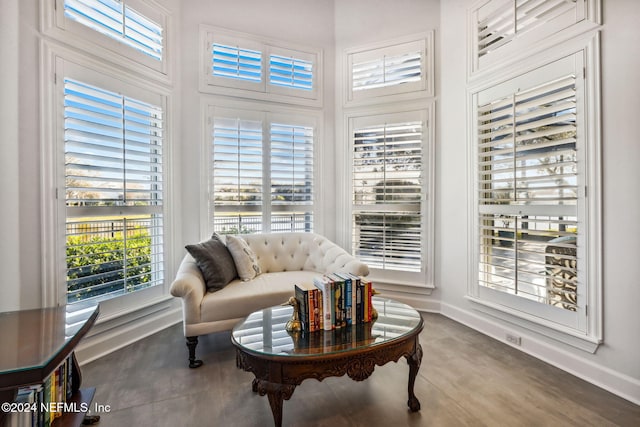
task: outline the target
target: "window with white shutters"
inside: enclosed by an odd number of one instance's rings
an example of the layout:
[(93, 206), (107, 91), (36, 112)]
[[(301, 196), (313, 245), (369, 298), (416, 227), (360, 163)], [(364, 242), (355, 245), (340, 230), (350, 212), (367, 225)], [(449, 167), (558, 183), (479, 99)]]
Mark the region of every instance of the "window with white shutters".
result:
[(422, 53), (418, 50), (414, 52), (388, 56), (384, 55), (381, 57), (360, 62), (354, 62), (352, 69), (352, 73), (353, 91), (367, 90), (404, 84), (412, 82), (420, 82), (422, 73), (421, 68)]
[(153, 0), (52, 0), (42, 2), (44, 33), (69, 45), (126, 68), (135, 69), (146, 76), (167, 82), (170, 73), (168, 45), (169, 41), (170, 12)]
[(201, 39), (207, 44), (203, 58), (205, 74), (201, 80), (201, 90), (208, 91), (212, 89), (214, 93), (258, 99), (300, 103), (295, 99), (319, 100), (319, 88), (321, 64), (321, 51), (310, 48), (291, 48), (289, 43), (211, 27), (201, 26)]
[(314, 173), (314, 155), (315, 125), (311, 119), (261, 112), (220, 108), (213, 108), (212, 156), (211, 163), (212, 188), (210, 200), (214, 232), (223, 233), (240, 233), (298, 231), (313, 231)]
[(477, 7), (470, 9), (471, 21), (473, 25), (472, 32), (472, 72), (494, 65), (498, 62), (510, 59), (515, 54), (532, 50), (527, 48), (527, 44), (536, 49), (535, 44), (547, 37), (554, 36), (558, 40), (558, 33), (571, 27), (578, 23), (598, 22), (599, 18), (596, 14), (596, 4), (598, 0), (488, 0), (479, 2)]
[(163, 107), (145, 102), (71, 78), (64, 78), (64, 126), (67, 301), (71, 303), (90, 298), (105, 299), (163, 283), (163, 149)]
[(346, 53), (347, 75), (347, 86), (348, 90), (346, 104), (369, 100), (385, 100), (396, 97), (401, 94), (417, 94), (423, 96), (432, 94), (433, 59), (432, 54), (432, 33), (409, 41), (394, 41), (358, 48), (349, 49)]
[(587, 306), (594, 303), (596, 283), (590, 270), (597, 267), (586, 262), (587, 254), (592, 253), (589, 242), (598, 238), (587, 233), (594, 228), (590, 223), (589, 205), (586, 188), (596, 171), (591, 169), (587, 154), (598, 152), (587, 136), (584, 61), (583, 53), (576, 53), (479, 92), (473, 96), (477, 133), (475, 145), (477, 218), (475, 224), (477, 236), (477, 288), (473, 293), (479, 298), (541, 322), (583, 334), (588, 331)]
[(423, 204), (425, 183), (425, 168), (423, 150), (425, 143), (425, 120), (421, 112), (353, 118), (351, 124), (352, 153), (352, 246), (354, 255), (374, 269), (418, 273), (424, 273), (425, 259), (423, 248), (424, 226)]

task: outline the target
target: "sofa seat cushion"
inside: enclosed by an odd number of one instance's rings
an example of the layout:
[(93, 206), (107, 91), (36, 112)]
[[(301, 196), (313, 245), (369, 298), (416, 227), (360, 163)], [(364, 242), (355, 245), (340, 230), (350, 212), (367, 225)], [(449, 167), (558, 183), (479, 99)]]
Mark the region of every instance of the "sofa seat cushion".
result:
[(237, 279), (230, 282), (225, 288), (213, 293), (207, 293), (204, 297), (201, 304), (201, 322), (210, 322), (245, 317), (255, 311), (284, 303), (294, 294), (294, 284), (305, 283), (313, 283), (313, 279), (322, 274), (314, 271), (289, 271), (285, 272), (264, 273), (247, 282)]

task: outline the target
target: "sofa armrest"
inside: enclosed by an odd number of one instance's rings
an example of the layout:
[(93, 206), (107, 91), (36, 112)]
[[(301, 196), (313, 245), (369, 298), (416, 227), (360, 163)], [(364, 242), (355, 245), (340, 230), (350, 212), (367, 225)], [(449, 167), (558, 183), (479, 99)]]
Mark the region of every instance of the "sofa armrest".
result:
[(206, 288), (204, 279), (194, 259), (188, 253), (182, 261), (180, 265), (175, 279), (170, 288), (170, 293), (175, 297), (180, 297), (182, 300), (184, 325), (200, 323), (200, 306), (206, 292)]

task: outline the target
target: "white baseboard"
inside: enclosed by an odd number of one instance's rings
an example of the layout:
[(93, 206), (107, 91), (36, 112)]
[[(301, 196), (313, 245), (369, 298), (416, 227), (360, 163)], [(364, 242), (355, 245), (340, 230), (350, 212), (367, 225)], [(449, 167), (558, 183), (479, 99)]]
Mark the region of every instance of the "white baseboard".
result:
[[(640, 381), (627, 375), (596, 364), (586, 359), (556, 347), (538, 339), (532, 335), (528, 335), (526, 331), (510, 329), (507, 323), (498, 323), (486, 317), (469, 310), (464, 310), (448, 304), (440, 302), (441, 314), (457, 322), (465, 325), (497, 340), (511, 345), (515, 348), (584, 380), (619, 396), (635, 404), (640, 405)], [(514, 346), (506, 341), (506, 332), (522, 337), (522, 345)]]
[(93, 327), (91, 332), (79, 344), (75, 351), (76, 356), (80, 365), (91, 362), (141, 339), (165, 329), (183, 320), (181, 306), (170, 300), (165, 300), (119, 316), (115, 316), (98, 323)]

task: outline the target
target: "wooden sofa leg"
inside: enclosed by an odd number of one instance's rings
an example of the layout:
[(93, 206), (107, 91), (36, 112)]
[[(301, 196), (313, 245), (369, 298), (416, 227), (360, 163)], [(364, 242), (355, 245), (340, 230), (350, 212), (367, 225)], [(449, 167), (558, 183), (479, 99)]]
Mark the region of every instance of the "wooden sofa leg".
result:
[(195, 355), (195, 350), (198, 343), (198, 339), (197, 335), (192, 337), (186, 337), (187, 340), (186, 344), (188, 348), (189, 352), (189, 368), (197, 368), (199, 367), (204, 363), (200, 360), (196, 360)]

